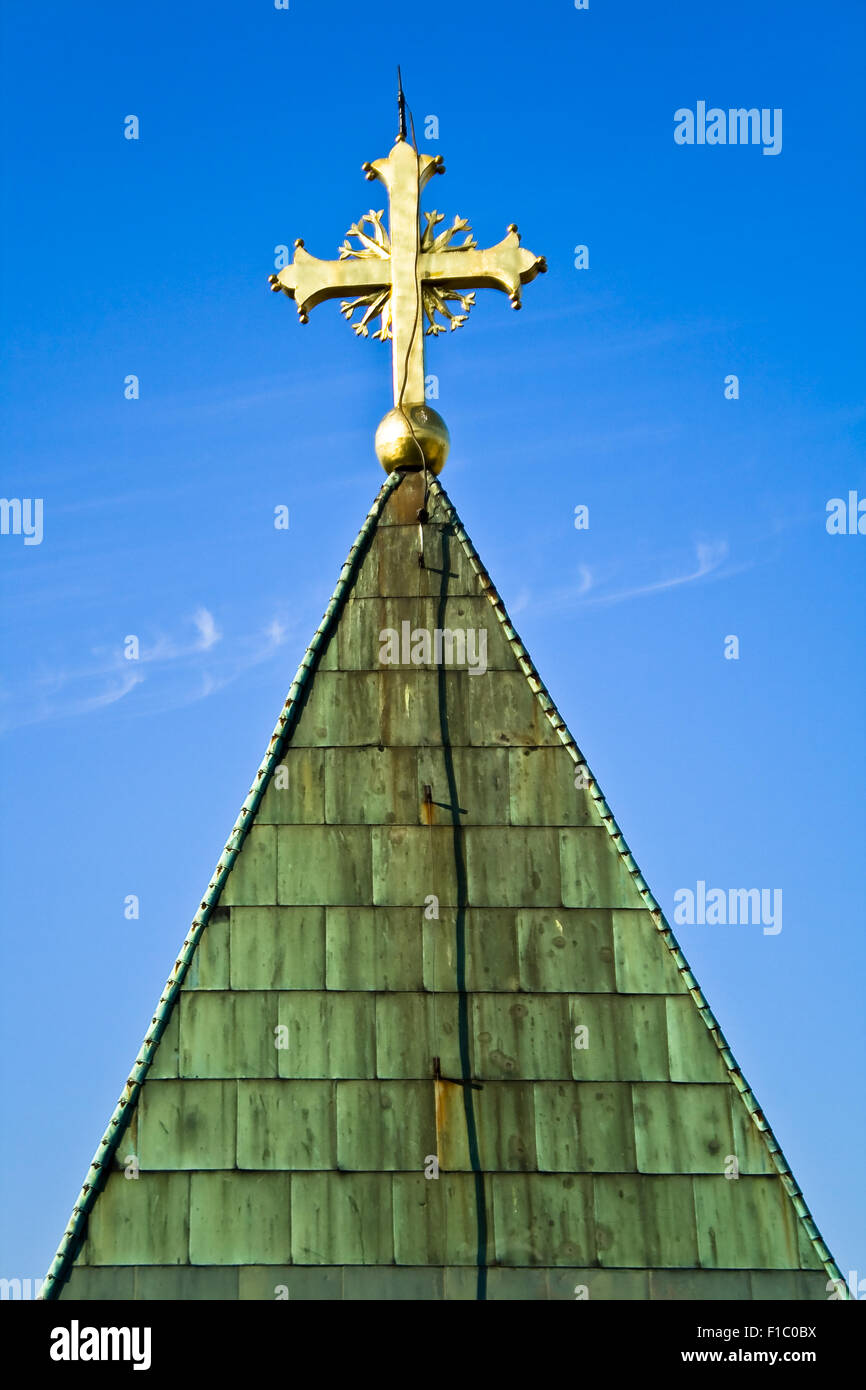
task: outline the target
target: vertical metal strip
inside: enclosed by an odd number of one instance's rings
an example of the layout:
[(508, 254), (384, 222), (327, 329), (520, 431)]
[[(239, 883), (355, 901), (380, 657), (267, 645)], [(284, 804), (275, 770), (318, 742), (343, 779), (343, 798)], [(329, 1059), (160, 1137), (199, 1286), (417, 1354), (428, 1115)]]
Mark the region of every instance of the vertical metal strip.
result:
[[(456, 936), (456, 967), (458, 1002), (458, 1030), (462, 1088), (470, 1161), (474, 1177), (477, 1229), (477, 1299), (485, 1302), (487, 1294), (487, 1216), (484, 1174), (481, 1168), (473, 1095), (469, 1032), (469, 1002), (466, 987), (466, 910), (468, 902), (468, 889), (463, 828), (460, 822), (460, 811), (448, 721), (446, 675), (444, 662), (439, 662), (437, 675), (440, 729), (452, 823), (457, 895)], [(449, 527), (442, 527), (442, 554), (440, 590), (437, 613), (437, 627), (444, 630), (449, 568)]]

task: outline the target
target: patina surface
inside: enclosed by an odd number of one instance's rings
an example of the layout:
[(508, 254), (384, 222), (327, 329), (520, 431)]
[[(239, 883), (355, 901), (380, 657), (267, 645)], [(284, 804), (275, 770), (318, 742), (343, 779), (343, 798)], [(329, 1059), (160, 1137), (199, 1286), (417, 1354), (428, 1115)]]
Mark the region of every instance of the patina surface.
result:
[[(350, 555), (327, 613), (304, 659), (252, 787), (167, 984), (49, 1274), (49, 1298), (573, 1299), (582, 1288), (591, 1299), (822, 1299), (838, 1274), (775, 1138), (576, 744), (540, 679), (440, 484), (430, 483), (423, 566), (419, 564), (417, 512), (426, 492), (422, 475), (396, 473), (386, 481)], [(380, 632), (402, 624), (487, 630), (487, 668), (381, 664)]]

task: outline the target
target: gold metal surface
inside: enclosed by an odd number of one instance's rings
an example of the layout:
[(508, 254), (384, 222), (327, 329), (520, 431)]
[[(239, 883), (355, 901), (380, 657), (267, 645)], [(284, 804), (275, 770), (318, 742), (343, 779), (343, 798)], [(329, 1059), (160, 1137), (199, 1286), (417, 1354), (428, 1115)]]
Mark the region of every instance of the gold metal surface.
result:
[(387, 413), (377, 428), (375, 442), (377, 456), (388, 474), (400, 466), (407, 471), (419, 470), (425, 466), (435, 475), (440, 473), (446, 461), (450, 445), (450, 435), (442, 417), (427, 404), (408, 404), (397, 406)]
[(516, 226), (510, 226), (504, 239), (493, 247), (479, 250), (466, 219), (456, 217), (451, 225), (440, 230), (444, 215), (435, 211), (424, 214), (425, 227), (421, 231), (420, 194), (434, 173), (444, 173), (443, 157), (420, 154), (405, 140), (399, 139), (387, 157), (362, 166), (368, 179), (382, 182), (389, 195), (389, 230), (383, 225), (384, 210), (371, 210), (350, 227), (336, 261), (321, 261), (307, 252), (301, 239), (295, 243), (294, 261), (269, 279), (272, 289), (295, 299), (301, 321), (307, 323), (310, 310), (326, 299), (341, 297), (341, 311), (359, 336), (370, 337), (370, 324), (380, 320), (371, 337), (392, 343), (394, 410), (384, 417), (377, 432), (377, 453), (387, 472), (397, 467), (442, 469), (448, 449), (448, 432), (440, 416), (425, 404), (424, 334), (435, 335), (464, 325), (478, 288), (497, 288), (508, 294), (514, 308), (520, 308), (521, 287), (547, 268), (544, 259), (521, 247)]

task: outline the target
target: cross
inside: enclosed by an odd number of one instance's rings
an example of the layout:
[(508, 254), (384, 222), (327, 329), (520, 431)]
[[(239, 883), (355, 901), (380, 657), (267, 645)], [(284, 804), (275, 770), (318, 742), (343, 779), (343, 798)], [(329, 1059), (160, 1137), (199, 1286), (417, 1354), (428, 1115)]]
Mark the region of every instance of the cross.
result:
[[(384, 210), (369, 212), (350, 228), (336, 261), (323, 261), (307, 253), (302, 240), (296, 241), (293, 262), (268, 279), (273, 290), (295, 299), (301, 321), (307, 323), (310, 310), (328, 298), (342, 297), (341, 310), (357, 334), (367, 338), (371, 321), (381, 319), (373, 338), (392, 341), (394, 407), (377, 431), (377, 452), (386, 469), (402, 465), (418, 467), (418, 449), (424, 452), (424, 463), (439, 472), (447, 452), (447, 429), (437, 413), (426, 406), (422, 312), (429, 336), (464, 324), (480, 287), (498, 288), (508, 294), (513, 308), (520, 309), (521, 287), (547, 268), (544, 259), (521, 247), (516, 226), (511, 225), (501, 243), (479, 250), (466, 220), (455, 216), (452, 226), (436, 231), (444, 216), (438, 212), (424, 213), (426, 225), (421, 229), (420, 194), (433, 175), (444, 172), (443, 156), (419, 154), (401, 133), (387, 158), (362, 165), (368, 180), (384, 183), (389, 199), (389, 230), (383, 224)], [(390, 450), (379, 439), (390, 430)], [(457, 234), (464, 234), (461, 245), (451, 244)], [(461, 312), (451, 312), (451, 304), (459, 304)]]

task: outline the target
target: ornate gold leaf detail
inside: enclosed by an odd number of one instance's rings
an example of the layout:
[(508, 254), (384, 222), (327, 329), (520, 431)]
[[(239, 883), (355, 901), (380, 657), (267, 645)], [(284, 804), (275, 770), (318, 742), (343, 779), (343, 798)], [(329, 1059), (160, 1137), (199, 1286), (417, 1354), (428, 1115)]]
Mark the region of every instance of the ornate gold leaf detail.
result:
[[(383, 210), (371, 210), (351, 226), (339, 251), (339, 259), (389, 259), (391, 251), (390, 237), (382, 222)], [(383, 342), (392, 338), (392, 326), (390, 302), (390, 288), (370, 292), (351, 301), (341, 301), (340, 310), (352, 327), (357, 336), (370, 337), (369, 324), (381, 313), (381, 326), (371, 336)], [(352, 322), (353, 315), (359, 307), (366, 310), (357, 321)], [(355, 237), (360, 245), (351, 244), (349, 237)]]
[[(389, 258), (391, 250), (390, 238), (382, 222), (384, 210), (375, 211), (371, 210), (351, 226), (339, 251), (339, 259), (348, 259)], [(356, 236), (361, 246), (353, 246), (347, 238)], [(372, 229), (370, 234), (363, 230), (365, 224)]]
[[(452, 331), (465, 323), (470, 309), (475, 303), (475, 292), (465, 295), (438, 284), (428, 282), (423, 285), (422, 296), (423, 307), (428, 323), (426, 330), (427, 336), (437, 336), (449, 327)], [(455, 216), (452, 225), (436, 233), (436, 229), (444, 220), (444, 214), (434, 211), (424, 214), (426, 224), (421, 237), (421, 251), (434, 253), (446, 251), (459, 255), (461, 251), (476, 249), (477, 244), (471, 233), (471, 226), (465, 218)], [(448, 302), (459, 302), (464, 312), (454, 315), (448, 307)], [(461, 232), (466, 234), (460, 246), (452, 245), (453, 238)], [(446, 320), (444, 324), (437, 321), (436, 314)]]
[[(466, 321), (470, 309), (475, 303), (475, 291), (465, 295), (457, 291), (445, 289), (442, 285), (428, 284), (423, 285), (422, 296), (424, 309), (429, 325), (426, 329), (427, 336), (435, 336), (446, 331), (446, 325), (438, 323), (435, 317), (437, 313), (447, 320), (452, 331), (462, 326)], [(445, 301), (458, 301), (464, 310), (463, 314), (452, 314)]]
[[(463, 326), (475, 301), (475, 293), (464, 294), (427, 282), (422, 285), (421, 300), (427, 323), (426, 336), (434, 336)], [(391, 292), (389, 288), (371, 292), (340, 304), (340, 310), (357, 335), (384, 341), (392, 339)], [(371, 210), (351, 226), (339, 251), (340, 259), (388, 259), (391, 251), (390, 237), (383, 224), (384, 210)], [(467, 219), (455, 216), (451, 226), (436, 230), (444, 220), (444, 214), (433, 211), (424, 213), (425, 225), (420, 238), (420, 253), (448, 251), (456, 254), (478, 247)], [(381, 326), (371, 335), (369, 325), (380, 314)], [(463, 313), (453, 313), (449, 307), (449, 303), (460, 303)], [(453, 239), (460, 233), (465, 233), (461, 245), (452, 245)], [(360, 309), (366, 311), (354, 322), (353, 315)], [(439, 323), (437, 315), (446, 322)], [(358, 245), (348, 239), (353, 237)]]
[[(477, 244), (471, 233), (471, 227), (467, 220), (455, 216), (452, 226), (434, 236), (434, 228), (444, 220), (444, 214), (435, 211), (424, 214), (426, 224), (421, 237), (421, 252), (436, 252), (444, 250), (454, 251), (475, 249)], [(452, 238), (460, 231), (468, 233), (460, 247), (451, 246)]]
[[(340, 311), (350, 323), (357, 336), (369, 337), (368, 323), (381, 313), (381, 327), (373, 333), (372, 337), (381, 341), (392, 339), (391, 292), (389, 287), (359, 297), (351, 301), (341, 301)], [(352, 317), (356, 309), (367, 305), (366, 311), (358, 321), (352, 323)]]

